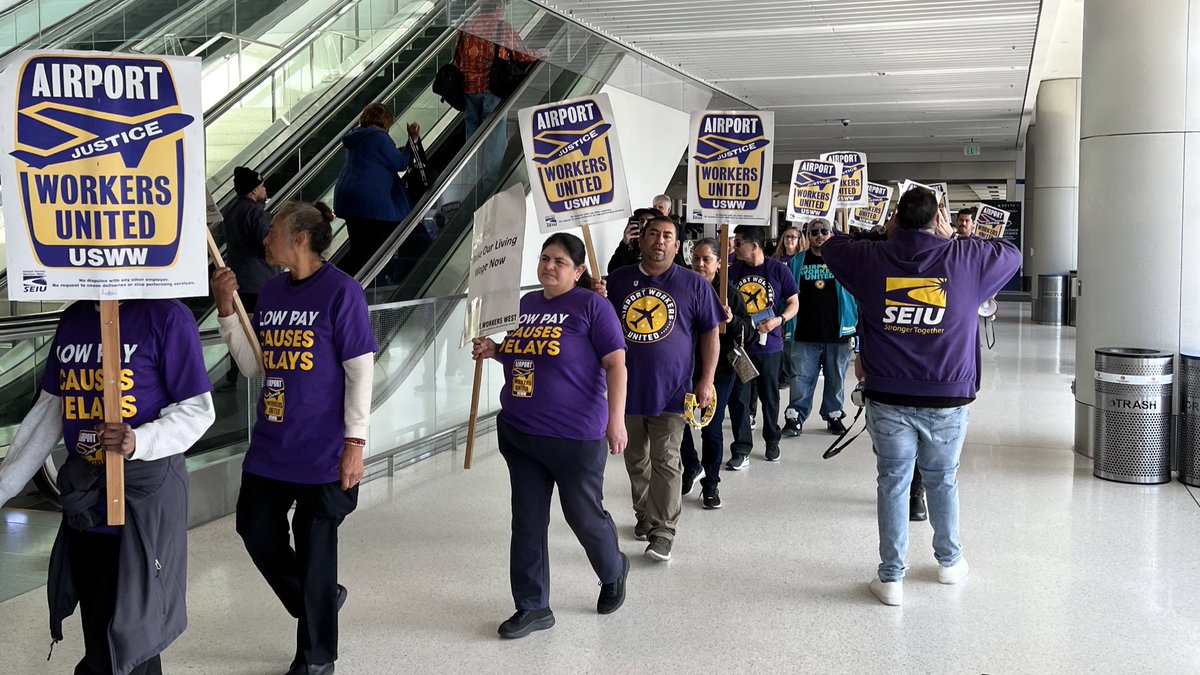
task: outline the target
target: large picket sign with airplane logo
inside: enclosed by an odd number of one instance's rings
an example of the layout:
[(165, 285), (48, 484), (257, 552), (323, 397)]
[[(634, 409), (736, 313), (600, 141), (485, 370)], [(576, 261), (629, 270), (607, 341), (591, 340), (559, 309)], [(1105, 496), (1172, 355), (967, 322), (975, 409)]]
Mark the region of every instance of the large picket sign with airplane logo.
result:
[(0, 176), (7, 241), (9, 298), (15, 300), (174, 298), (207, 294), (205, 228), (205, 166), (199, 59), (86, 52), (13, 52), (0, 63), (0, 88), (9, 110), (0, 115)]

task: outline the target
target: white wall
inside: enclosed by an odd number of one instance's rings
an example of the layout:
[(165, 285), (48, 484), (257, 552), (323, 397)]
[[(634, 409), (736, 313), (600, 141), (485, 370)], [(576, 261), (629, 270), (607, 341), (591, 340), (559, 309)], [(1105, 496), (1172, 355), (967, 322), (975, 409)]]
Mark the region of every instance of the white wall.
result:
[[(649, 207), (654, 196), (665, 192), (687, 146), (689, 114), (611, 86), (605, 86), (601, 91), (609, 95), (612, 104), (632, 208)], [(527, 197), (525, 244), (525, 262), (522, 273), (522, 286), (537, 284), (536, 262), (545, 238), (539, 231), (532, 196)], [(601, 273), (607, 274), (607, 262), (620, 240), (626, 220), (590, 227)], [(580, 235), (579, 230), (572, 230), (573, 234)]]

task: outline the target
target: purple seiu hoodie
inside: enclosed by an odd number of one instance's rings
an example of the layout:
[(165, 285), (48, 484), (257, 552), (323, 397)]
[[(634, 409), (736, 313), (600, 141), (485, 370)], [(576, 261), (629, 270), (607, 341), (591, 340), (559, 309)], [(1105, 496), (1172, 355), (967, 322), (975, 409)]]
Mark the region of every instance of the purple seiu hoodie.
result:
[(868, 391), (918, 397), (973, 399), (976, 393), (978, 305), (995, 295), (1020, 267), (1021, 252), (1005, 240), (972, 238), (947, 240), (925, 232), (900, 230), (885, 241), (854, 240), (845, 236), (835, 236), (822, 246), (822, 257), (835, 277), (859, 302), (862, 365)]

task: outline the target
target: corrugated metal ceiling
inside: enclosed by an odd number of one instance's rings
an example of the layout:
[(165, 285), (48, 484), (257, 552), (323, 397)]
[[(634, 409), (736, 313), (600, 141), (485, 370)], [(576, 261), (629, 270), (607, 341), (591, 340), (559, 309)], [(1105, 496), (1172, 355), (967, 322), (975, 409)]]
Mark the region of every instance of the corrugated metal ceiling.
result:
[(1039, 15), (1040, 0), (552, 0), (546, 3), (749, 101), (760, 108), (776, 111), (778, 152), (789, 154), (827, 150), (833, 147), (871, 151), (953, 151), (970, 142), (987, 148), (1015, 148)]

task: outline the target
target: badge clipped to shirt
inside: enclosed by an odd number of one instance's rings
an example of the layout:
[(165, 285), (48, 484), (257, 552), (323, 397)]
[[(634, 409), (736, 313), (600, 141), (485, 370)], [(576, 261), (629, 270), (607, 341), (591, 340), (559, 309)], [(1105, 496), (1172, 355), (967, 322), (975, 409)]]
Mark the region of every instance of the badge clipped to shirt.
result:
[(710, 385), (711, 397), (711, 401), (709, 405), (703, 408), (698, 405), (698, 400), (695, 394), (690, 392), (686, 393), (684, 399), (684, 407), (683, 414), (685, 421), (695, 429), (700, 430), (709, 424), (715, 415), (716, 407), (716, 395), (715, 386)]

